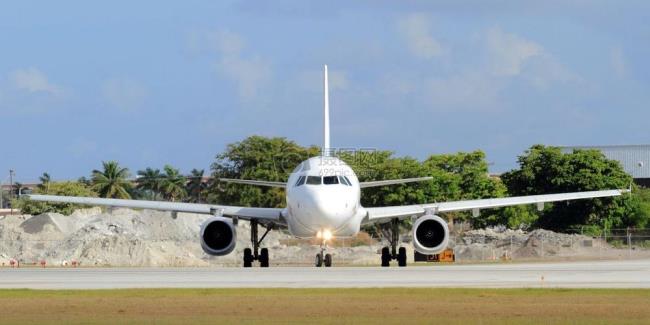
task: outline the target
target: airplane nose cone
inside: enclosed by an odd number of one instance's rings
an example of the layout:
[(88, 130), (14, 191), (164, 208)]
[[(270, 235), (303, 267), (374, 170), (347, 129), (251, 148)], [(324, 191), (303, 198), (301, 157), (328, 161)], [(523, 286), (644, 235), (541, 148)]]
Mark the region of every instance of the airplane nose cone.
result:
[(344, 223), (349, 216), (348, 209), (349, 211), (349, 204), (341, 200), (336, 200), (319, 197), (312, 197), (306, 202), (305, 202), (311, 213), (316, 226), (326, 228), (337, 228)]

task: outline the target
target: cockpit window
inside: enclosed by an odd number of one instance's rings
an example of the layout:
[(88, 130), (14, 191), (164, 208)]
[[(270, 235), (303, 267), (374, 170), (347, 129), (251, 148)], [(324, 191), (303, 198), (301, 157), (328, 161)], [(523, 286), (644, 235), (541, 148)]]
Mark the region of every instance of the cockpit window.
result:
[(352, 184), (348, 177), (347, 176), (343, 176), (344, 180), (345, 179), (349, 186), (352, 186)]
[(327, 176), (323, 177), (323, 183), (326, 185), (332, 185), (339, 184), (339, 181), (337, 176)]
[(297, 187), (303, 185), (305, 182), (306, 177), (304, 176), (300, 176), (295, 185)]
[(306, 182), (306, 184), (311, 185), (320, 185), (321, 183), (321, 177), (319, 176), (308, 176)]
[(349, 184), (348, 182), (344, 176), (339, 176), (339, 179), (340, 183), (341, 183), (347, 186), (351, 186), (350, 182)]

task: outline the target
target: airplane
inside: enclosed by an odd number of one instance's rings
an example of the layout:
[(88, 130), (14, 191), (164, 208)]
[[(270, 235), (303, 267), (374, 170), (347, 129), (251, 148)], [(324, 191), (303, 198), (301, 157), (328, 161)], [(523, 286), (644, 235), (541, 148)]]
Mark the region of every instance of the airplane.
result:
[[(360, 182), (352, 168), (342, 160), (332, 155), (330, 140), (328, 70), (324, 65), (324, 106), (323, 143), (321, 155), (302, 162), (291, 173), (286, 183), (257, 180), (223, 179), (219, 181), (260, 186), (280, 187), (286, 189), (286, 208), (267, 208), (188, 203), (59, 196), (47, 195), (29, 195), (30, 200), (79, 204), (84, 205), (118, 207), (171, 211), (174, 218), (180, 212), (212, 215), (201, 225), (199, 238), (202, 249), (209, 255), (220, 256), (229, 254), (234, 250), (236, 242), (236, 226), (240, 219), (250, 222), (251, 247), (245, 248), (243, 256), (243, 267), (252, 267), (254, 261), (258, 261), (261, 267), (269, 267), (269, 248), (262, 248), (262, 242), (270, 230), (284, 227), (294, 237), (311, 239), (318, 238), (322, 244), (313, 264), (317, 267), (331, 267), (333, 263), (332, 255), (327, 252), (327, 244), (334, 238), (345, 238), (352, 237), (359, 233), (362, 226), (373, 224), (389, 224), (388, 246), (381, 249), (381, 267), (388, 267), (395, 259), (399, 267), (407, 266), (406, 247), (399, 247), (399, 224), (402, 219), (412, 218), (412, 241), (415, 251), (426, 255), (439, 253), (447, 248), (449, 241), (449, 228), (447, 222), (438, 214), (456, 211), (471, 211), (474, 217), (483, 209), (529, 204), (536, 204), (539, 210), (543, 209), (544, 203), (593, 198), (620, 196), (629, 190), (608, 190), (470, 200), (385, 207), (363, 207), (360, 202), (361, 191), (366, 188), (415, 182), (430, 181), (430, 177)], [(263, 226), (266, 230), (260, 237), (258, 226)]]

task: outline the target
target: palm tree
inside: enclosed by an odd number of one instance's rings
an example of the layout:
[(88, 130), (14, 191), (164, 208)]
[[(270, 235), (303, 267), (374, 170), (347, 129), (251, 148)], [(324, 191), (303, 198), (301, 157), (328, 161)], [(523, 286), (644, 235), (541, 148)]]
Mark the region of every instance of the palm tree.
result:
[(121, 168), (116, 161), (110, 161), (106, 162), (102, 162), (103, 166), (103, 171), (93, 170), (92, 177), (93, 189), (98, 193), (100, 197), (108, 198), (131, 199), (129, 192), (132, 186), (128, 179), (129, 175), (129, 172), (127, 168)]
[(204, 170), (192, 169), (190, 179), (187, 185), (187, 190), (189, 197), (189, 201), (192, 202), (197, 203), (201, 202), (201, 196), (203, 191), (207, 188), (207, 183), (203, 182)]
[(169, 165), (165, 165), (163, 169), (164, 169), (164, 175), (162, 181), (161, 187), (161, 191), (165, 198), (174, 201), (182, 199), (188, 194), (185, 188), (186, 182), (186, 178), (180, 174), (180, 170), (176, 169)]
[(49, 190), (51, 179), (50, 175), (46, 172), (44, 172), (39, 178), (39, 179), (41, 182), (42, 183), (38, 185), (38, 187), (41, 191), (45, 191), (47, 194), (49, 191)]
[(14, 182), (13, 186), (13, 190), (14, 194), (12, 194), (16, 197), (20, 198), (20, 197), (22, 194), (22, 190), (25, 189), (25, 188), (22, 183), (18, 182)]
[(144, 170), (137, 171), (138, 176), (137, 183), (137, 188), (141, 190), (150, 192), (150, 193), (155, 201), (160, 194), (163, 180), (164, 176), (159, 169), (153, 169), (148, 167)]

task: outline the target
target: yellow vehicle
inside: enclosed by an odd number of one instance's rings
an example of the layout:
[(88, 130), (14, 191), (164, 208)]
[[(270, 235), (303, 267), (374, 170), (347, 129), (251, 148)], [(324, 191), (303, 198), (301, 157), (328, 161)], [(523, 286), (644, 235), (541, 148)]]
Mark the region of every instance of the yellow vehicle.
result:
[(427, 255), (415, 252), (415, 262), (448, 262), (450, 263), (455, 262), (455, 254), (453, 250), (449, 248), (438, 254)]

